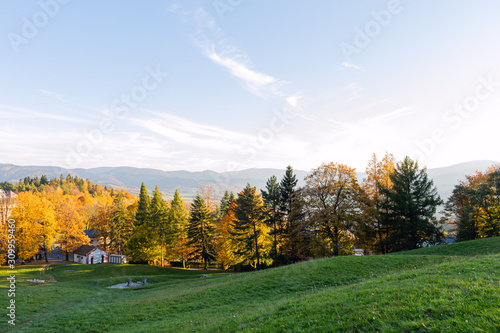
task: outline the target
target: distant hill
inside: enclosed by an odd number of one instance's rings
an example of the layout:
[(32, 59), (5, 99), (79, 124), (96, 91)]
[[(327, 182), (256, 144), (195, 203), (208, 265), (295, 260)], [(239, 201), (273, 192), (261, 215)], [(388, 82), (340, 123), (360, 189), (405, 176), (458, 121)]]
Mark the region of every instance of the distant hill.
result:
[[(127, 167), (103, 167), (87, 169), (68, 169), (51, 166), (20, 166), (9, 164), (0, 164), (0, 181), (7, 181), (16, 182), (27, 177), (46, 175), (49, 179), (70, 174), (85, 179), (90, 179), (93, 183), (125, 190), (138, 195), (140, 186), (143, 181), (149, 190), (153, 190), (156, 184), (167, 197), (171, 197), (177, 188), (182, 197), (188, 200), (194, 197), (201, 186), (210, 185), (214, 187), (216, 195), (220, 196), (226, 191), (232, 191), (236, 193), (242, 190), (248, 183), (260, 189), (264, 188), (267, 180), (274, 174), (280, 180), (286, 171), (277, 169), (248, 169), (240, 171), (218, 173), (208, 170), (199, 172), (179, 171), (165, 171), (154, 169)], [(489, 167), (499, 163), (494, 161), (474, 161), (441, 168), (429, 169), (428, 174), (434, 181), (443, 200), (448, 198), (457, 182), (466, 175), (485, 170)], [(300, 170), (294, 170), (299, 180), (299, 186), (304, 185), (304, 178), (309, 172)], [(360, 181), (365, 177), (365, 173), (357, 173)]]

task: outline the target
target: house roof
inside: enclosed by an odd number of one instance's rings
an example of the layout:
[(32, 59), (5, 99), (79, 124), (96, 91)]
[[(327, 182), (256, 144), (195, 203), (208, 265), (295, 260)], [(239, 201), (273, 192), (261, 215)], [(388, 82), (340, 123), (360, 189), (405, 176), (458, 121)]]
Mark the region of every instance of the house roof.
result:
[(96, 229), (88, 229), (83, 231), (89, 238), (96, 238), (100, 237), (100, 230)]
[(88, 245), (83, 245), (81, 246), (72, 252), (75, 254), (81, 255), (85, 256), (89, 254), (95, 250), (99, 248), (94, 246)]

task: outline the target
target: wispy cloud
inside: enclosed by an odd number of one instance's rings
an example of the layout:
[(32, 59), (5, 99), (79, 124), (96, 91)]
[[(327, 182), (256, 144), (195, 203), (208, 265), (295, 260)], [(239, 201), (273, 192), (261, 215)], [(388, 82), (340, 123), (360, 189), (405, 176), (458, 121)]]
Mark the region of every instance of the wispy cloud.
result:
[(411, 107), (407, 106), (405, 106), (391, 112), (380, 115), (370, 118), (367, 119), (367, 121), (387, 121), (395, 119), (404, 116), (410, 115), (414, 113), (414, 112)]
[(240, 80), (242, 87), (251, 93), (261, 98), (268, 100), (281, 100), (281, 103), (285, 104), (288, 97), (296, 95), (298, 93), (288, 93), (284, 87), (290, 85), (290, 82), (276, 78), (276, 77), (267, 73), (260, 72), (253, 67), (250, 59), (244, 52), (233, 46), (228, 41), (222, 29), (218, 27), (216, 21), (212, 15), (202, 8), (198, 8), (189, 15), (178, 8), (174, 11), (185, 21), (190, 21), (197, 26), (196, 32), (192, 37), (193, 40), (205, 56), (216, 64), (227, 70), (230, 75)]
[(255, 71), (249, 68), (245, 65), (229, 57), (224, 57), (216, 53), (213, 48), (210, 50), (205, 50), (206, 56), (216, 63), (226, 68), (232, 75), (241, 79), (250, 84), (260, 87), (268, 84), (277, 82), (276, 78), (266, 74)]
[(56, 92), (50, 91), (43, 89), (39, 89), (37, 90), (45, 96), (51, 98), (69, 105), (74, 106), (78, 108), (84, 108), (95, 111), (101, 111), (100, 109), (95, 107), (79, 103), (76, 103), (66, 99), (60, 94)]
[(358, 65), (351, 62), (344, 62), (343, 61), (342, 66), (349, 68), (355, 69), (357, 70), (361, 70), (362, 68), (362, 67)]
[(132, 121), (141, 127), (168, 139), (168, 141), (188, 146), (197, 150), (202, 149), (226, 153), (236, 152), (240, 146), (241, 142), (247, 138), (246, 135), (212, 126), (194, 122), (181, 117), (176, 116), (164, 113), (154, 112), (149, 112), (157, 117), (146, 120), (142, 119), (133, 119)]
[(24, 108), (17, 107), (5, 105), (0, 105), (0, 114), (2, 114), (2, 117), (7, 117), (13, 119), (23, 119), (27, 118), (32, 119), (46, 119), (77, 123), (84, 124), (89, 124), (93, 122), (87, 119), (72, 117), (56, 114), (37, 111)]

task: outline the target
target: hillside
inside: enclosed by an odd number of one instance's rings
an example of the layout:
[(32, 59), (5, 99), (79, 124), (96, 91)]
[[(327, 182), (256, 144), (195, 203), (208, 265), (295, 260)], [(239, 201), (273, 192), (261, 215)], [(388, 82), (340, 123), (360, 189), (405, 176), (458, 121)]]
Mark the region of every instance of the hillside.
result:
[[(169, 197), (178, 189), (182, 197), (188, 200), (194, 197), (202, 185), (210, 185), (214, 187), (216, 194), (220, 196), (226, 191), (238, 192), (249, 183), (259, 189), (264, 188), (267, 180), (274, 174), (280, 180), (285, 170), (273, 169), (250, 169), (239, 171), (218, 173), (213, 171), (190, 172), (186, 171), (165, 171), (153, 169), (126, 167), (104, 167), (88, 169), (66, 169), (58, 167), (42, 166), (19, 166), (8, 164), (0, 164), (0, 181), (17, 181), (27, 176), (32, 177), (46, 175), (49, 179), (69, 174), (85, 179), (89, 179), (95, 184), (122, 189), (137, 195), (142, 180), (150, 191), (157, 185), (159, 189)], [(454, 186), (466, 175), (471, 174), (478, 170), (485, 170), (498, 162), (492, 161), (475, 161), (442, 168), (428, 169), (429, 175), (435, 182), (441, 197), (445, 200), (449, 197)], [(294, 170), (299, 181), (299, 186), (304, 185), (304, 178), (308, 172), (300, 170)], [(364, 173), (357, 173), (360, 181), (364, 178)]]
[[(18, 292), (16, 298), (18, 309), (17, 332), (95, 332), (99, 331), (122, 332), (251, 332), (424, 332), (428, 331), (443, 332), (498, 332), (500, 328), (500, 288), (498, 288), (500, 272), (500, 238), (432, 247), (432, 253), (408, 252), (404, 255), (352, 256), (315, 260), (258, 272), (240, 273), (210, 271), (211, 277), (201, 278), (203, 271), (186, 271), (168, 268), (131, 265), (122, 266), (108, 265), (85, 266), (81, 265), (55, 265), (51, 273), (58, 282), (41, 285), (30, 284), (26, 279), (35, 277), (40, 278), (39, 267), (24, 269), (18, 268)], [(104, 288), (134, 276), (136, 281), (145, 275), (154, 284), (127, 290), (115, 290)], [(6, 293), (1, 293), (0, 301), (3, 305), (6, 301)], [(0, 330), (9, 329), (5, 321), (0, 323)], [(462, 256), (474, 248), (475, 255)], [(1, 288), (7, 287), (5, 279), (1, 279)], [(1, 270), (0, 275), (8, 275), (8, 270)]]

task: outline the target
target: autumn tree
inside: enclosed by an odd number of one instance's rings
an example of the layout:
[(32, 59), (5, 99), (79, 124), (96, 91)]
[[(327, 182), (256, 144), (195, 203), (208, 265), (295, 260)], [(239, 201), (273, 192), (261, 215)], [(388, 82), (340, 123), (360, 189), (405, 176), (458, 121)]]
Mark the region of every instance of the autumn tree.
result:
[(103, 204), (100, 203), (95, 205), (92, 213), (88, 221), (88, 229), (96, 229), (96, 234), (101, 240), (99, 245), (105, 251), (109, 250), (108, 246), (109, 247), (112, 224), (111, 222), (114, 211), (113, 205)]
[(156, 235), (152, 235), (149, 227), (145, 224), (135, 228), (131, 236), (128, 240), (126, 244), (127, 250), (127, 254), (137, 260), (141, 260), (146, 261), (149, 263), (154, 262), (161, 259), (161, 253), (162, 249), (159, 241)]
[(447, 202), (446, 207), (449, 216), (453, 218), (457, 231), (457, 241), (473, 240), (479, 238), (500, 236), (500, 169), (491, 168), (485, 172), (477, 172), (473, 175), (468, 176), (456, 186)]
[(229, 202), (224, 214), (220, 219), (215, 231), (214, 243), (217, 254), (217, 261), (221, 263), (222, 267), (226, 269), (239, 263), (242, 260), (238, 254), (241, 250), (239, 247), (240, 243), (233, 238), (234, 231), (232, 224), (235, 219), (236, 202), (232, 201)]
[(77, 211), (77, 203), (72, 197), (62, 197), (56, 196), (52, 199), (54, 204), (56, 217), (58, 225), (59, 233), (58, 237), (62, 250), (66, 255), (66, 260), (69, 260), (69, 254), (81, 245), (85, 244), (89, 244), (90, 240), (86, 235), (84, 231), (84, 224), (80, 216)]
[(381, 211), (382, 223), (392, 231), (384, 241), (390, 251), (412, 250), (421, 247), (425, 244), (434, 244), (440, 242), (443, 236), (442, 230), (435, 218), (436, 209), (442, 202), (432, 181), (428, 177), (426, 169), (419, 169), (418, 162), (412, 160), (407, 156), (403, 161), (398, 163), (390, 176), (391, 186), (379, 186), (379, 192), (388, 199), (381, 204), (383, 210)]
[(304, 198), (308, 212), (309, 228), (315, 231), (329, 241), (334, 256), (349, 253), (353, 244), (353, 228), (356, 222), (361, 216), (360, 197), (363, 195), (362, 190), (357, 181), (355, 169), (342, 164), (333, 163), (323, 164), (319, 167), (313, 170), (306, 178), (306, 184), (303, 190)]
[(365, 192), (368, 201), (364, 210), (363, 225), (358, 230), (358, 239), (361, 239), (365, 250), (373, 249), (377, 253), (388, 253), (387, 245), (384, 240), (390, 233), (389, 226), (382, 223), (380, 212), (384, 210), (383, 203), (387, 201), (387, 197), (383, 196), (380, 192), (380, 187), (388, 188), (392, 188), (392, 182), (389, 176), (393, 173), (396, 162), (392, 154), (387, 153), (380, 161), (375, 153), (369, 162), (366, 171), (366, 177), (362, 183), (362, 187)]
[(193, 250), (189, 245), (188, 230), (188, 226), (189, 214), (183, 201), (177, 189), (175, 190), (174, 196), (170, 204), (169, 217), (170, 225), (168, 233), (168, 238), (167, 242), (168, 246), (167, 251), (170, 258), (180, 259), (183, 263), (183, 267), (186, 268), (186, 262), (189, 258)]
[(200, 187), (200, 194), (204, 200), (206, 206), (210, 212), (213, 216), (215, 218), (217, 207), (217, 205), (215, 195), (215, 191), (212, 185), (208, 184)]
[(33, 257), (42, 245), (45, 250), (52, 248), (53, 242), (57, 235), (57, 225), (55, 217), (54, 208), (53, 204), (41, 195), (30, 192), (20, 192), (18, 196), (15, 207), (12, 210), (11, 218), (15, 220), (16, 226), (16, 247), (17, 253), (22, 261)]
[[(0, 249), (3, 249), (5, 251), (0, 251), (0, 263), (6, 262), (7, 247), (9, 235), (8, 232), (8, 222), (11, 212), (11, 211), (14, 206), (17, 195), (10, 190), (5, 191), (0, 188)], [(5, 188), (9, 188), (9, 186), (5, 186)]]
[(191, 256), (196, 259), (202, 260), (204, 264), (204, 268), (206, 271), (208, 262), (215, 260), (215, 253), (212, 242), (213, 230), (212, 216), (210, 211), (206, 205), (204, 199), (198, 193), (191, 206), (190, 218), (189, 218), (187, 234), (189, 240), (188, 245), (192, 247), (193, 249)]
[(225, 191), (225, 192), (218, 206), (217, 211), (217, 218), (220, 219), (226, 214), (228, 213), (229, 208), (230, 204), (236, 200), (236, 199), (233, 192), (231, 192)]
[(235, 253), (243, 258), (242, 263), (252, 265), (255, 269), (259, 270), (264, 259), (266, 259), (271, 243), (269, 240), (269, 229), (266, 224), (267, 214), (267, 209), (262, 198), (254, 187), (247, 184), (243, 191), (238, 194), (234, 211), (235, 218), (231, 226), (234, 231), (231, 233), (235, 240), (240, 243), (239, 250)]

